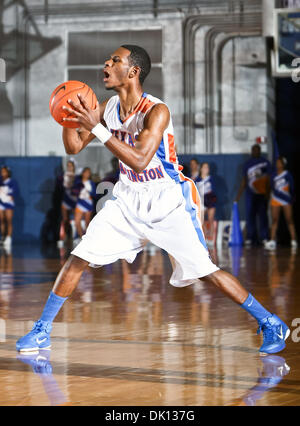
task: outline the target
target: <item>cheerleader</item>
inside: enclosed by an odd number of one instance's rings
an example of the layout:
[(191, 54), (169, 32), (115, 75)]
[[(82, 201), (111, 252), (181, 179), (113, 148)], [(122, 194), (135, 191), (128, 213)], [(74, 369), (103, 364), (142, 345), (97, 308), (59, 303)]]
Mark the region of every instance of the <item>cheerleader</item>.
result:
[(91, 179), (91, 168), (87, 167), (83, 169), (81, 176), (76, 179), (72, 192), (79, 195), (78, 196), (74, 215), (76, 230), (79, 238), (81, 238), (83, 234), (83, 230), (81, 224), (81, 220), (84, 219), (85, 223), (85, 229), (86, 229), (91, 220), (94, 209), (94, 199), (96, 195), (96, 188), (95, 184)]
[(19, 191), (17, 183), (11, 176), (11, 172), (10, 168), (6, 166), (1, 166), (0, 189), (0, 210), (1, 232), (1, 241), (4, 245), (4, 247), (10, 248), (12, 240), (13, 226), (13, 216), (15, 204), (15, 199)]
[(286, 170), (287, 162), (284, 157), (279, 157), (276, 162), (276, 172), (271, 177), (271, 203), (270, 201), (272, 221), (271, 230), (271, 240), (265, 243), (265, 248), (271, 250), (275, 250), (277, 245), (276, 240), (276, 235), (281, 209), (283, 211), (290, 234), (291, 238), (291, 248), (297, 248), (297, 241), (295, 227), (293, 219), (293, 213), (292, 206), (294, 199), (294, 183), (292, 175)]
[(215, 221), (216, 203), (217, 199), (214, 190), (214, 183), (212, 178), (210, 175), (210, 167), (208, 162), (202, 163), (200, 168), (199, 177), (195, 182), (199, 192), (204, 205), (204, 218), (206, 221), (206, 233), (207, 243), (211, 243), (214, 244), (214, 236), (216, 224)]
[(197, 159), (196, 158), (192, 158), (190, 161), (190, 171), (189, 176), (195, 183), (199, 182), (200, 178), (199, 174), (200, 170), (200, 165)]
[(74, 185), (76, 168), (74, 160), (70, 159), (67, 163), (67, 169), (61, 177), (61, 182), (63, 195), (62, 200), (61, 207), (62, 221), (60, 229), (60, 239), (57, 246), (62, 247), (65, 239), (68, 234), (70, 234), (70, 219), (76, 205), (77, 197), (72, 193), (73, 185)]

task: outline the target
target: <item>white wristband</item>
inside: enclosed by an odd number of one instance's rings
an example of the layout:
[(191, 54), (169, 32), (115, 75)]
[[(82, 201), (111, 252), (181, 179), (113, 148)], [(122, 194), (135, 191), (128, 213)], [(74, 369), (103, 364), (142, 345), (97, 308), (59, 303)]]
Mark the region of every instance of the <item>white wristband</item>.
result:
[(99, 140), (103, 145), (111, 138), (112, 134), (109, 130), (108, 130), (100, 123), (98, 123), (91, 131)]

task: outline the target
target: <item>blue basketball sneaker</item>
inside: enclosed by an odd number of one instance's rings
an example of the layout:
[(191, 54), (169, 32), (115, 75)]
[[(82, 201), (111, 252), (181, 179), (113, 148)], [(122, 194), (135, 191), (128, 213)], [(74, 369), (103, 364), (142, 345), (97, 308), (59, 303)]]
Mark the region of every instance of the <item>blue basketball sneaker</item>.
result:
[(35, 351), (41, 349), (50, 349), (51, 345), (50, 337), (50, 333), (52, 329), (51, 323), (39, 320), (33, 324), (34, 325), (31, 331), (27, 334), (19, 339), (16, 343), (16, 349), (21, 352), (24, 351)]
[(259, 327), (256, 334), (259, 334), (262, 330), (263, 334), (263, 343), (259, 350), (261, 355), (268, 354), (273, 354), (279, 352), (285, 348), (285, 341), (288, 337), (290, 333), (290, 330), (287, 325), (274, 314), (266, 318), (259, 322)]

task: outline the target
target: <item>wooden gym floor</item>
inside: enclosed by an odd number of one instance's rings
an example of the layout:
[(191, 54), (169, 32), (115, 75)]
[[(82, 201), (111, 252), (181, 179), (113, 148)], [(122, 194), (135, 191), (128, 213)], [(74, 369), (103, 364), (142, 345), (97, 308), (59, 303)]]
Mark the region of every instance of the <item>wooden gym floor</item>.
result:
[(216, 250), (212, 254), (220, 266), (238, 276), (248, 290), (271, 311), (276, 313), (291, 326), (291, 336), (288, 340), (286, 349), (276, 356), (260, 357), (258, 352), (262, 337), (256, 335), (256, 322), (246, 313), (214, 288), (208, 288), (203, 283), (178, 290), (167, 283), (172, 270), (167, 255), (150, 245), (131, 266), (123, 261), (95, 270), (90, 269), (85, 272), (75, 293), (65, 304), (55, 320), (52, 335), (52, 350), (22, 356), (15, 351), (15, 341), (30, 330), (34, 320), (38, 319), (58, 271), (68, 253), (55, 247), (39, 247), (15, 246), (10, 254), (0, 249), (0, 405), (71, 405), (128, 406), (275, 405), (300, 405), (300, 317), (300, 293), (298, 288), (300, 279), (299, 254), (292, 252), (290, 248), (280, 248), (273, 255), (262, 248)]

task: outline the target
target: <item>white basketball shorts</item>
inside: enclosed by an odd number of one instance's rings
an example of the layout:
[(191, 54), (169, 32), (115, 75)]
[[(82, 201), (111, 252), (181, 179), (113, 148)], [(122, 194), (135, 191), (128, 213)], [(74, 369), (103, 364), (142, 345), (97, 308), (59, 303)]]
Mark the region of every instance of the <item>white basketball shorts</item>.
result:
[(194, 283), (199, 279), (220, 269), (212, 263), (206, 245), (201, 225), (200, 212), (200, 198), (195, 183), (181, 174), (182, 181), (178, 183), (169, 182), (149, 185), (127, 185), (119, 181), (115, 186), (113, 192), (115, 199), (106, 201), (105, 205), (96, 215), (90, 223), (84, 236), (72, 254), (89, 262), (90, 266), (97, 267), (112, 263), (119, 259), (124, 259), (131, 264), (139, 252), (150, 242), (165, 250), (169, 255), (173, 269), (173, 273), (170, 279), (170, 284), (177, 287), (183, 287)]

